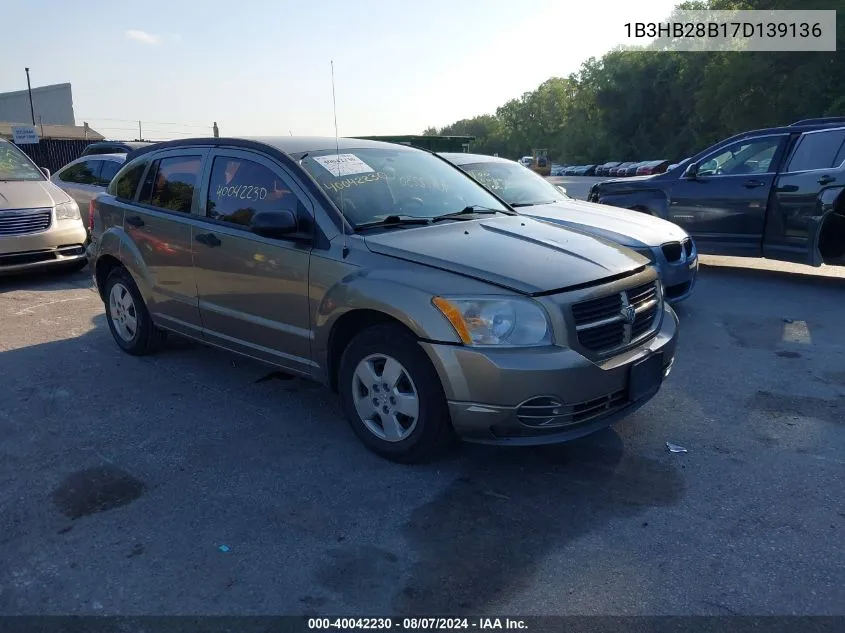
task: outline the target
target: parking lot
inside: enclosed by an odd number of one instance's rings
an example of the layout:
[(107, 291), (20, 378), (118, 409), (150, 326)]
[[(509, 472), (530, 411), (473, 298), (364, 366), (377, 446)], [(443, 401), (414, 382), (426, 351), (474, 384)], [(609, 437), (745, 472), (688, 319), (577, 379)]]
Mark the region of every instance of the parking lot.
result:
[[(355, 614), (842, 614), (845, 603), (845, 501), (845, 337), (841, 334), (845, 277), (839, 269), (805, 276), (801, 267), (705, 258), (696, 294), (678, 309), (682, 330), (677, 366), (654, 401), (612, 429), (567, 445), (532, 449), (507, 449), (465, 445), (438, 463), (409, 467), (386, 462), (364, 450), (342, 418), (334, 395), (305, 381), (275, 379), (267, 368), (194, 344), (174, 340), (158, 356), (138, 358), (121, 353), (113, 342), (87, 272), (0, 279), (0, 613)], [(669, 453), (666, 441), (685, 447), (687, 453)]]
[(587, 198), (590, 188), (593, 184), (609, 179), (607, 178), (601, 178), (578, 176), (556, 176), (546, 178), (554, 184), (563, 186), (571, 197), (583, 200)]

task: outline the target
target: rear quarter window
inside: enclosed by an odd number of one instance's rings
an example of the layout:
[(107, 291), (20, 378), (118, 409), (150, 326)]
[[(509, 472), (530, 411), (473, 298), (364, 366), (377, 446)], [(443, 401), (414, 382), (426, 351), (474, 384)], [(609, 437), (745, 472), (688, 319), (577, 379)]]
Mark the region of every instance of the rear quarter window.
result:
[(141, 161), (132, 165), (128, 165), (121, 169), (109, 185), (108, 192), (117, 198), (127, 200), (133, 200), (147, 165), (147, 161)]
[(787, 171), (793, 172), (832, 168), (837, 165), (836, 160), (845, 141), (845, 129), (808, 133), (801, 138), (789, 163)]

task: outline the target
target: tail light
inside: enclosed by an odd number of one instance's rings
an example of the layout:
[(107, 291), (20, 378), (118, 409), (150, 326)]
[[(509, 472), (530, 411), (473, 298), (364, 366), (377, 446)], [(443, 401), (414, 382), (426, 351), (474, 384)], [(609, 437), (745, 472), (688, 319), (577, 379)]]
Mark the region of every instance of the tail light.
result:
[(88, 215), (88, 224), (89, 232), (93, 230), (94, 221), (95, 207), (95, 202), (93, 199), (89, 202)]

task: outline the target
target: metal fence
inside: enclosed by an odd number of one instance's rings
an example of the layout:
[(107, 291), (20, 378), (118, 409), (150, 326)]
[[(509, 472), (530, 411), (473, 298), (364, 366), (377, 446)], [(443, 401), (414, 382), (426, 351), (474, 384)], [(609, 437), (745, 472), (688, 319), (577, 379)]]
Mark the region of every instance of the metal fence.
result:
[(80, 157), (85, 148), (95, 141), (89, 140), (76, 140), (42, 139), (36, 144), (22, 144), (16, 146), (30, 157), (40, 167), (46, 167), (53, 173), (68, 163)]

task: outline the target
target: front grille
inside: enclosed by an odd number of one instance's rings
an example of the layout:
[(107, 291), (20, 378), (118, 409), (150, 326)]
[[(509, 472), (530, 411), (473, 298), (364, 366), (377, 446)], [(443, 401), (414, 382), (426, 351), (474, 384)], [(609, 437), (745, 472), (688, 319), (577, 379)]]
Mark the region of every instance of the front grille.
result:
[(6, 211), (0, 212), (0, 236), (24, 235), (42, 232), (46, 230), (50, 227), (52, 218), (52, 211), (49, 209), (38, 209), (34, 210), (24, 210)]
[(692, 239), (688, 237), (682, 243), (685, 254), (688, 258), (692, 254), (693, 246)]
[(662, 306), (662, 298), (659, 293), (657, 282), (654, 281), (608, 296), (576, 303), (571, 307), (578, 341), (585, 349), (602, 354), (619, 350), (646, 337), (654, 332)]
[(677, 242), (671, 242), (662, 245), (661, 248), (666, 258), (670, 262), (675, 262), (681, 259), (683, 251), (681, 243)]
[(524, 425), (536, 428), (560, 427), (578, 424), (594, 419), (624, 406), (628, 403), (626, 390), (621, 390), (590, 400), (573, 404), (564, 404), (553, 398), (547, 397), (539, 397), (528, 401), (519, 407), (517, 411), (518, 418)]

